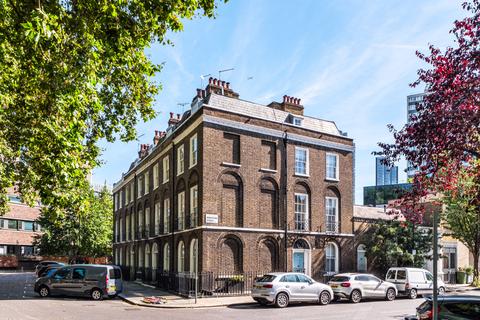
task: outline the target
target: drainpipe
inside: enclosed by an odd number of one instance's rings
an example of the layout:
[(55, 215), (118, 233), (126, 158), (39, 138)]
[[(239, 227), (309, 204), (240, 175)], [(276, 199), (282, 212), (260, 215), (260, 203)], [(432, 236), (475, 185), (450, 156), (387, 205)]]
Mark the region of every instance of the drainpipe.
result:
[(284, 272), (288, 271), (288, 215), (287, 196), (288, 196), (287, 192), (288, 170), (287, 171), (288, 165), (288, 155), (287, 151), (288, 135), (287, 131), (285, 131), (282, 139), (283, 143), (283, 151), (282, 156), (283, 158), (281, 172), (281, 187), (283, 196), (282, 198), (283, 206), (284, 222), (283, 220), (284, 226)]

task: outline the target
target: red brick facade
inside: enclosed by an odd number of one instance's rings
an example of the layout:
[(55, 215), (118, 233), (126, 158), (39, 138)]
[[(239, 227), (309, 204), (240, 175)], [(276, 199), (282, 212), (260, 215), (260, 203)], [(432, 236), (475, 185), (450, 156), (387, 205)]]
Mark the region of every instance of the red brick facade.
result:
[[(284, 97), (284, 102), (263, 106), (239, 99), (227, 84), (211, 81), (205, 92), (200, 89), (192, 104), (192, 110), (184, 114), (179, 121), (173, 121), (166, 133), (158, 133), (153, 146), (146, 146), (129, 170), (114, 187), (115, 215), (115, 238), (114, 251), (117, 263), (135, 269), (181, 271), (193, 271), (196, 255), (192, 253), (194, 243), (198, 243), (198, 270), (228, 272), (290, 270), (295, 268), (293, 262), (303, 261), (304, 271), (317, 278), (326, 272), (352, 271), (354, 266), (353, 243), (353, 182), (354, 142), (342, 134), (333, 123), (305, 116), (299, 99)], [(191, 144), (193, 136), (197, 136), (197, 164), (191, 165)], [(337, 165), (330, 167), (336, 178), (327, 179), (327, 157)], [(165, 156), (169, 159), (168, 182), (163, 178)], [(296, 157), (298, 170), (307, 167), (306, 174), (296, 173)], [(139, 198), (137, 188), (149, 188)], [(183, 155), (183, 173), (177, 174), (182, 163), (178, 155)], [(169, 216), (164, 206), (166, 198), (169, 203)], [(195, 189), (199, 199), (194, 211)], [(137, 230), (137, 226), (148, 226), (147, 231)], [(148, 185), (137, 180), (148, 177)], [(135, 232), (128, 234), (127, 230), (132, 230), (132, 216)], [(292, 125), (293, 117), (297, 117), (298, 124)], [(131, 198), (133, 184), (135, 198)], [(331, 214), (327, 224), (327, 211)], [(145, 213), (150, 210), (149, 219)], [(156, 207), (159, 211), (156, 219)]]

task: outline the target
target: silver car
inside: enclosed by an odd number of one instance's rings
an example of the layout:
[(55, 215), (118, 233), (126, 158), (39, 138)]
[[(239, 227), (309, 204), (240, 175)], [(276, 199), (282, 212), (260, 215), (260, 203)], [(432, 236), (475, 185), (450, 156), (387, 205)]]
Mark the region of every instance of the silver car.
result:
[(349, 299), (351, 302), (356, 303), (360, 302), (363, 298), (376, 298), (385, 299), (392, 302), (397, 296), (397, 290), (395, 284), (380, 279), (375, 276), (370, 274), (348, 273), (335, 275), (328, 283), (331, 287), (334, 293), (335, 299), (336, 300), (343, 298)]
[(329, 286), (315, 281), (311, 278), (301, 273), (290, 273), (269, 273), (257, 279), (254, 283), (251, 293), (253, 299), (262, 305), (273, 304), (280, 308), (284, 308), (291, 302), (315, 302), (324, 305), (328, 304), (333, 298), (333, 291)]

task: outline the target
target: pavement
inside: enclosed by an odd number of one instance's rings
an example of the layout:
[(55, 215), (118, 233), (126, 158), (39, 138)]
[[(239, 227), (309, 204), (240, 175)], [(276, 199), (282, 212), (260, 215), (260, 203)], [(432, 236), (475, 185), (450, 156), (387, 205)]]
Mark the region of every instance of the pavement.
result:
[[(118, 297), (131, 304), (144, 307), (163, 308), (208, 308), (247, 304), (254, 303), (253, 299), (249, 296), (219, 297), (204, 297), (198, 298), (196, 302), (195, 299), (182, 297), (140, 282), (130, 282), (124, 281), (124, 292)], [(468, 285), (447, 285), (447, 292), (454, 294), (470, 293), (480, 294), (480, 288), (472, 287)], [(160, 304), (155, 304), (142, 302), (144, 297), (160, 297)]]
[[(158, 289), (153, 286), (147, 285), (140, 282), (129, 282), (125, 281), (123, 293), (119, 294), (118, 297), (131, 304), (144, 307), (163, 308), (208, 308), (244, 304), (254, 302), (250, 296), (218, 297), (202, 297), (197, 299), (197, 301), (193, 298), (186, 298)], [(151, 304), (142, 302), (144, 297), (151, 297), (149, 296), (160, 297), (160, 304)]]
[[(346, 301), (334, 302), (323, 307), (317, 304), (293, 304), (287, 308), (281, 309), (270, 306), (262, 306), (254, 302), (240, 303), (244, 298), (246, 302), (250, 297), (234, 297), (235, 302), (230, 304), (225, 298), (200, 298), (198, 305), (204, 304), (199, 308), (186, 307), (172, 308), (153, 308), (134, 305), (118, 298), (96, 301), (86, 298), (59, 296), (40, 298), (33, 290), (33, 284), (36, 276), (32, 273), (0, 273), (0, 320), (103, 320), (107, 319), (124, 320), (156, 320), (161, 319), (184, 320), (198, 319), (219, 320), (229, 319), (236, 320), (269, 320), (273, 319), (282, 320), (300, 319), (305, 320), (342, 320), (346, 319), (357, 320), (369, 320), (373, 317), (377, 320), (401, 320), (415, 313), (415, 308), (419, 306), (424, 300), (420, 298), (413, 300), (406, 298), (399, 298), (391, 302), (380, 300), (367, 300), (357, 304), (353, 304)], [(135, 298), (134, 292), (139, 295), (153, 293), (158, 295), (159, 290), (133, 283), (128, 282), (126, 294)], [(166, 305), (192, 304), (194, 302), (180, 302), (183, 298), (163, 292), (163, 296), (173, 301), (167, 301)], [(454, 286), (451, 294), (465, 294), (469, 288), (462, 286)], [(480, 295), (480, 290), (469, 290), (468, 294)], [(219, 302), (213, 305), (214, 300), (229, 305), (221, 307)]]

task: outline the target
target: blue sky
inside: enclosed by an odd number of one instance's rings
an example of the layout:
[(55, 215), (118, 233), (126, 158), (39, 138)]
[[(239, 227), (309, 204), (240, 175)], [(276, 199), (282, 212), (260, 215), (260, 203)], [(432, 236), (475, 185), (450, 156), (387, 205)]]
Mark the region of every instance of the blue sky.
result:
[[(416, 1), (370, 0), (341, 1), (327, 0), (295, 1), (263, 0), (232, 0), (225, 4), (220, 4), (216, 19), (199, 18), (185, 22), (183, 32), (169, 35), (175, 46), (153, 45), (147, 52), (155, 63), (166, 62), (163, 70), (156, 79), (163, 87), (153, 107), (159, 114), (155, 120), (138, 125), (139, 141), (102, 143), (104, 164), (94, 171), (92, 182), (96, 184), (111, 184), (119, 180), (136, 156), (140, 143), (151, 143), (155, 130), (165, 130), (170, 111), (181, 113), (184, 109), (179, 103), (190, 102), (201, 82), (200, 75), (211, 74), (218, 77), (218, 70), (232, 68), (236, 70), (221, 75), (244, 99), (266, 104), (274, 100), (279, 101), (284, 94), (301, 98), (307, 115), (335, 121), (340, 130), (345, 131), (356, 143), (356, 204), (363, 204), (363, 186), (375, 184), (375, 162), (371, 152), (377, 149), (377, 141), (392, 141), (386, 126), (389, 122), (400, 128), (406, 122), (406, 96), (422, 90), (409, 88), (408, 84), (416, 80), (416, 70), (423, 65), (415, 55), (415, 50), (426, 52), (429, 43), (444, 48), (452, 43), (452, 36), (448, 33), (455, 19), (461, 19), (465, 14), (460, 5), (461, 1), (447, 0)], [(405, 181), (405, 163), (400, 162), (400, 181)]]

